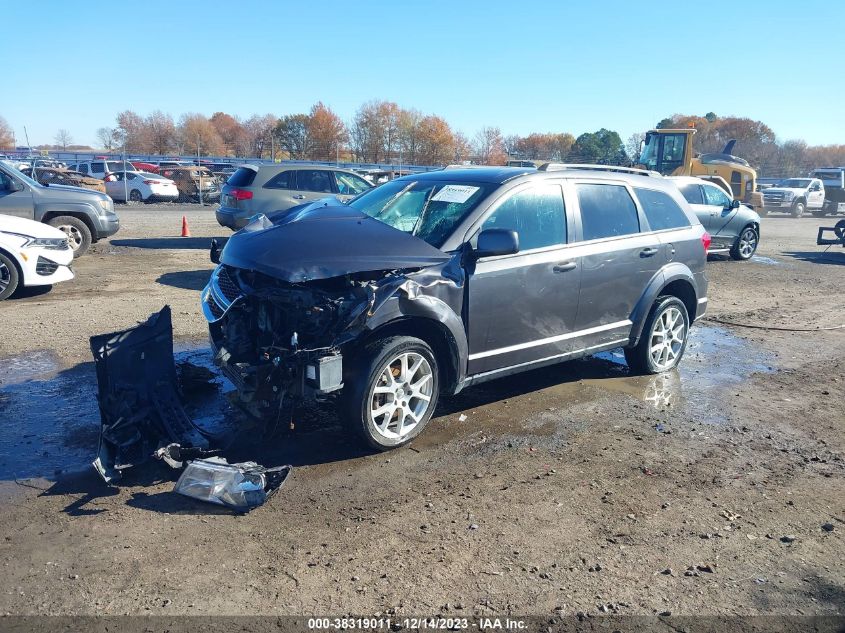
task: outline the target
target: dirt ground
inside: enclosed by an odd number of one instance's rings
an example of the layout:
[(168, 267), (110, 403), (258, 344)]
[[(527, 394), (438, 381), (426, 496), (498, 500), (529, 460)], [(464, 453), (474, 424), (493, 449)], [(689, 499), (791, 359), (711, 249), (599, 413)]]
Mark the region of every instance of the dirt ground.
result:
[[(167, 303), (173, 307), (174, 332), (183, 349), (202, 350), (206, 331), (197, 296), (209, 276), (208, 237), (227, 234), (214, 221), (213, 208), (120, 208), (122, 231), (76, 262), (76, 280), (0, 304), (0, 419), (9, 430), (0, 442), (0, 563), (0, 614), (397, 614), (470, 616), (520, 614), (842, 614), (845, 609), (845, 416), (845, 330), (798, 332), (742, 328), (705, 321), (697, 326), (681, 371), (653, 378), (629, 376), (617, 354), (568, 363), (483, 385), (441, 402), (437, 416), (411, 447), (387, 454), (365, 454), (345, 437), (332, 413), (305, 414), (294, 430), (257, 438), (251, 458), (267, 466), (292, 462), (295, 473), (274, 499), (249, 515), (239, 516), (172, 494), (173, 475), (156, 466), (138, 468), (119, 488), (106, 488), (86, 462), (95, 456), (97, 420), (88, 336), (130, 327)], [(764, 218), (759, 258), (743, 264), (716, 257), (708, 263), (711, 318), (786, 328), (830, 327), (845, 323), (845, 252), (815, 246), (816, 229), (825, 220)], [(194, 238), (176, 238), (185, 212)]]

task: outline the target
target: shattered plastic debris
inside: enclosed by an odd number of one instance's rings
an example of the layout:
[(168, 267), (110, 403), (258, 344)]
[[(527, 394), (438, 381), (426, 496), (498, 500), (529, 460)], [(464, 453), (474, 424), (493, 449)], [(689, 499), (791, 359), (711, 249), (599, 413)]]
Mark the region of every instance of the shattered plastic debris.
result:
[(469, 417), (465, 414), (461, 413), (458, 418), (459, 423), (460, 422), (463, 422), (467, 420), (468, 418)]
[(290, 474), (292, 467), (288, 465), (272, 468), (265, 468), (253, 462), (230, 464), (223, 458), (219, 457), (190, 461), (173, 489), (177, 493), (203, 501), (226, 506), (238, 512), (246, 512), (265, 503), (282, 485)]
[(208, 440), (185, 413), (179, 396), (173, 352), (171, 313), (168, 305), (145, 322), (123, 331), (91, 337), (90, 344), (95, 361), (101, 422), (101, 430), (97, 457), (93, 464), (106, 483), (112, 483), (121, 477), (121, 471), (145, 461), (158, 449), (169, 444), (179, 444), (183, 450), (193, 449), (193, 458), (217, 453), (205, 452), (209, 447)]

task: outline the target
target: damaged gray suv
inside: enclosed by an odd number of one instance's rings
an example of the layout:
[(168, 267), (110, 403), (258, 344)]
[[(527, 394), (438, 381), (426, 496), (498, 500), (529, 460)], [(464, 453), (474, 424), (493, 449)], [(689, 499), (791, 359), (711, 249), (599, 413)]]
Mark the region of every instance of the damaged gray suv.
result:
[(596, 166), (547, 164), (536, 170), (503, 167), (451, 169), (402, 177), (365, 193), (346, 204), (321, 201), (275, 214), (257, 216), (211, 258), (219, 263), (201, 297), (216, 361), (237, 388), (241, 402), (256, 415), (277, 415), (283, 403), (335, 399), (349, 422), (371, 447), (384, 450), (403, 445), (420, 433), (433, 415), (440, 394), (454, 394), (473, 384), (622, 346), (632, 371), (658, 373), (673, 369), (683, 356), (691, 323), (703, 316), (707, 304), (705, 261), (710, 238), (672, 181), (642, 170)]

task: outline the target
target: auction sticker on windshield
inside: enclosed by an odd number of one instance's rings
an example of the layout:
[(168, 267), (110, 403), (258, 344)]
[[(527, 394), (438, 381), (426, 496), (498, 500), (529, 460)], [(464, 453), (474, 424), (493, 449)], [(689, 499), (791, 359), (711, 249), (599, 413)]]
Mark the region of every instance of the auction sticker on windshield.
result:
[(433, 201), (440, 201), (452, 203), (464, 203), (475, 193), (479, 190), (479, 187), (458, 185), (446, 185), (436, 194), (430, 199)]

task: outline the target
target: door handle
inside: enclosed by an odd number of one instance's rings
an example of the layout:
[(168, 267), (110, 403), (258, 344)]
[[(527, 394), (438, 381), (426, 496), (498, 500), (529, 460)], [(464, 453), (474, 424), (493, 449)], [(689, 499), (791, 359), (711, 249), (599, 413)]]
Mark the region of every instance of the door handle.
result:
[(653, 256), (658, 253), (658, 249), (653, 247), (649, 247), (644, 249), (640, 251), (640, 257), (644, 258)]
[(553, 266), (553, 272), (558, 273), (574, 270), (577, 266), (576, 262), (571, 261), (569, 262), (562, 262), (557, 264)]
[(305, 196), (303, 195), (296, 195), (292, 198), (299, 200), (305, 199)]

